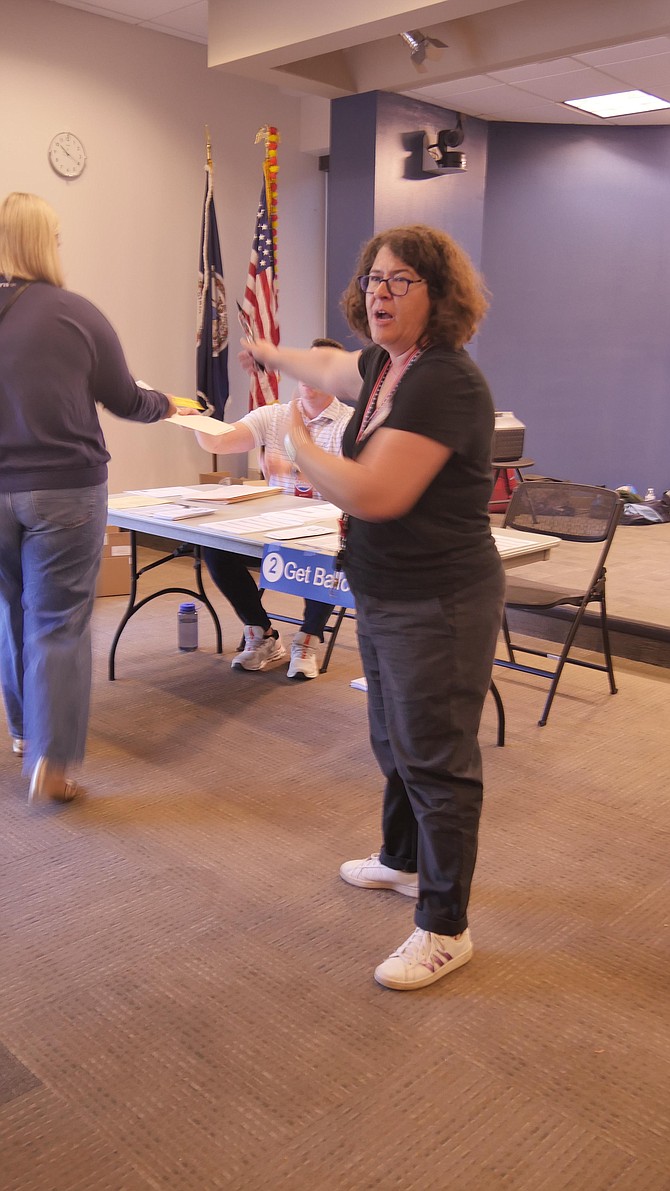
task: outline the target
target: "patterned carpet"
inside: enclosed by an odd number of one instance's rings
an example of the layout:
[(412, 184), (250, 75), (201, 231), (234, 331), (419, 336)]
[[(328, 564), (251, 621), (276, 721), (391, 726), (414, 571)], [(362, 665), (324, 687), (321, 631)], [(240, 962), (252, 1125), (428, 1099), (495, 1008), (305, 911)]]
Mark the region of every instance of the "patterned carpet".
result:
[[(507, 710), (507, 746), (495, 748), (495, 706), (488, 700), (481, 732), (487, 789), (471, 915), (473, 962), (426, 990), (401, 995), (378, 987), (371, 971), (411, 931), (412, 902), (395, 894), (354, 889), (337, 878), (341, 860), (365, 855), (379, 844), (380, 783), (366, 740), (365, 696), (348, 685), (361, 672), (352, 624), (345, 624), (328, 673), (312, 683), (287, 683), (284, 663), (262, 675), (230, 671), (240, 629), (220, 599), (225, 654), (216, 656), (212, 626), (201, 616), (199, 652), (176, 653), (176, 596), (153, 602), (130, 622), (118, 651), (116, 683), (106, 678), (107, 652), (125, 600), (98, 599), (94, 622), (96, 672), (89, 752), (80, 778), (90, 792), (85, 802), (65, 808), (30, 809), (18, 761), (6, 747), (0, 758), (2, 893), (2, 1001), (0, 1011), (0, 1184), (4, 1191), (513, 1191), (668, 1191), (670, 1078), (668, 1013), (670, 768), (667, 723), (670, 670), (619, 661), (619, 695), (610, 697), (604, 676), (576, 669), (563, 679), (547, 728), (535, 726), (547, 684), (501, 669), (495, 673)], [(169, 569), (186, 579), (191, 565), (183, 559)]]

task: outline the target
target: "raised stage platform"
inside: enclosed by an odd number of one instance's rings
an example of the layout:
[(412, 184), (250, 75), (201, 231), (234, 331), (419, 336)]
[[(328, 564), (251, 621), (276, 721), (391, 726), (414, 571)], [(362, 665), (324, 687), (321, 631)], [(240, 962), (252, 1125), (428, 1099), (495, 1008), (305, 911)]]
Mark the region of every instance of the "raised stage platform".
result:
[[(655, 525), (622, 525), (618, 527), (607, 562), (607, 601), (612, 650), (615, 656), (670, 668), (670, 523)], [(551, 641), (562, 641), (571, 612), (567, 609), (558, 609), (550, 615), (516, 614), (509, 621), (517, 632)], [(599, 634), (588, 625), (597, 622), (596, 614), (590, 614), (580, 634), (579, 645), (586, 649), (598, 647)], [(556, 552), (569, 564), (571, 543), (562, 543)], [(542, 563), (528, 571), (528, 577), (540, 581)], [(498, 524), (503, 518), (496, 516), (491, 520)]]

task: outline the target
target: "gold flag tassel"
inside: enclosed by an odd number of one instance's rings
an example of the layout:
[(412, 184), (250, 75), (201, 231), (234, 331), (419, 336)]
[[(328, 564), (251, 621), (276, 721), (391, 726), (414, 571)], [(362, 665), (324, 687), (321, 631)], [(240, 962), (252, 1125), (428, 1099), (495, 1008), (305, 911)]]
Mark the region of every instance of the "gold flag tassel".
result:
[(264, 140), (265, 144), (265, 156), (263, 169), (264, 173), (267, 209), (271, 227), (273, 246), (275, 285), (278, 277), (278, 242), (277, 233), (278, 217), (277, 194), (277, 178), (278, 172), (277, 149), (280, 139), (277, 128), (273, 126), (265, 125), (256, 133), (255, 145)]

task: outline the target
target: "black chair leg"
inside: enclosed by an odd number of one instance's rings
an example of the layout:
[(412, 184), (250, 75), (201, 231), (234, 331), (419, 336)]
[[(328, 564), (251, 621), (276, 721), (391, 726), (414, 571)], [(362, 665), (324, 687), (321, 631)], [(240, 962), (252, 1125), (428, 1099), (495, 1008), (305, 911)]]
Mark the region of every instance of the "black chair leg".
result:
[(329, 638), (322, 664), (320, 668), (320, 673), (324, 674), (327, 670), (340, 628), (346, 613), (346, 607), (342, 606), (337, 611), (335, 622), (329, 629)]
[(573, 620), (569, 630), (558, 661), (551, 683), (548, 695), (541, 718), (538, 722), (538, 726), (545, 726), (546, 724), (560, 678), (587, 605), (586, 600), (580, 606), (578, 611)]
[(600, 601), (601, 623), (601, 631), (603, 646), (603, 651), (605, 659), (611, 692), (613, 694), (617, 693), (617, 689), (613, 666), (613, 662), (610, 645), (607, 617), (605, 597), (604, 590)]
[(503, 613), (502, 626), (502, 630), (510, 662), (515, 663), (516, 660), (514, 654), (509, 629), (507, 617), (506, 613)]
[(490, 691), (494, 699), (496, 706), (498, 718), (498, 726), (497, 747), (503, 747), (505, 742), (505, 724), (506, 726), (504, 706), (501, 696), (495, 683), (491, 679), (490, 687)]

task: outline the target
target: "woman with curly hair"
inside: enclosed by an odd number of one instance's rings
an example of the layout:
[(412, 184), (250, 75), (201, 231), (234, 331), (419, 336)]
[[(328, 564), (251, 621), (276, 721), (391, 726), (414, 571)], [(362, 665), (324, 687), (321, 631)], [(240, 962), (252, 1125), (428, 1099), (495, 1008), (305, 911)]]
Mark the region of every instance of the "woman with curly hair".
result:
[(339, 873), (347, 883), (367, 889), (389, 889), (416, 899), (413, 934), (373, 973), (380, 985), (401, 990), (425, 987), (470, 960), (473, 951), (467, 916), (482, 800), (482, 767), (477, 735), (502, 614), (505, 578), (488, 519), (494, 407), (485, 378), (464, 349), (488, 308), (485, 287), (466, 254), (447, 234), (420, 224), (381, 232), (365, 245), (342, 303), (351, 327), (373, 344), (358, 352), (292, 350), (263, 343), (245, 344), (240, 359), (248, 371), (258, 361), (359, 404), (343, 438), (343, 457), (330, 457), (312, 442), (296, 407), (285, 449), (322, 495), (344, 510), (342, 563), (356, 601), (359, 644), (368, 686), (368, 716), (372, 748), (385, 779), (381, 850), (364, 859), (344, 862)]

